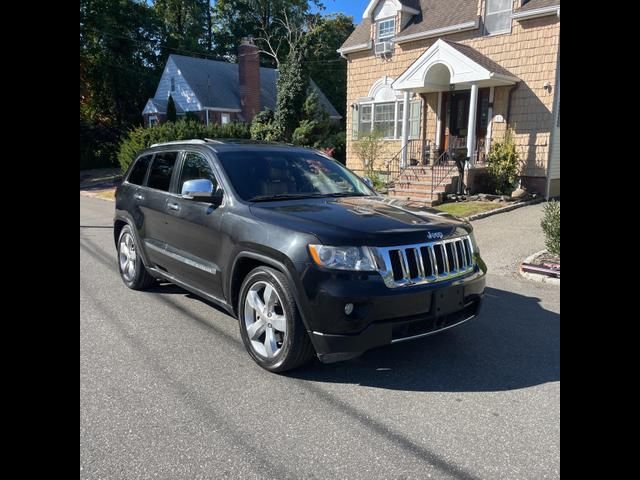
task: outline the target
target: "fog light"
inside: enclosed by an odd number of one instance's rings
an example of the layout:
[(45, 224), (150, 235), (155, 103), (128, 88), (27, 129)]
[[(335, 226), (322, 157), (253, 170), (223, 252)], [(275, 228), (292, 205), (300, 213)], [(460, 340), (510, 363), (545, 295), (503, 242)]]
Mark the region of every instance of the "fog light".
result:
[(352, 303), (347, 303), (344, 308), (344, 311), (346, 315), (350, 315), (353, 312), (354, 306)]

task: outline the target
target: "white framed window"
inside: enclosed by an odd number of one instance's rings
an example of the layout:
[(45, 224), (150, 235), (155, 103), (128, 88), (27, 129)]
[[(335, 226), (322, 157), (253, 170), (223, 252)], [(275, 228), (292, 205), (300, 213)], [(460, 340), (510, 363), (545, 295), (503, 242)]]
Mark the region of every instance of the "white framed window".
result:
[(493, 35), (503, 33), (509, 33), (511, 30), (511, 17), (513, 4), (513, 0), (486, 0), (486, 8), (484, 22), (485, 35)]
[(151, 126), (156, 125), (158, 122), (158, 117), (154, 115), (150, 115), (148, 119), (148, 125)]
[(171, 92), (174, 92), (175, 90), (175, 77), (171, 77)]
[(222, 113), (221, 116), (221, 124), (224, 125), (230, 123), (231, 118), (229, 113)]
[(377, 43), (390, 39), (395, 36), (395, 17), (394, 17), (378, 21), (377, 24), (377, 32), (376, 37), (377, 39)]
[[(376, 102), (360, 103), (357, 108), (353, 113), (353, 139), (370, 134), (374, 131), (379, 131), (384, 139), (391, 140), (397, 140), (402, 138), (402, 129), (404, 104), (403, 100), (398, 100), (394, 102)], [(410, 102), (410, 110), (408, 127), (409, 129), (409, 138), (419, 138), (420, 134), (420, 125), (422, 105), (422, 101), (419, 99)]]

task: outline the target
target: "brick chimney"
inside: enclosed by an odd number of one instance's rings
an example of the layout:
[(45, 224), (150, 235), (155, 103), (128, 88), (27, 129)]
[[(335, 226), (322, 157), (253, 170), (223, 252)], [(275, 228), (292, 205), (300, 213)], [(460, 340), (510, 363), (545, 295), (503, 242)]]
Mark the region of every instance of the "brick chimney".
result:
[(253, 42), (253, 38), (243, 38), (238, 49), (238, 65), (241, 109), (246, 122), (251, 122), (252, 118), (261, 110), (260, 99), (261, 101), (260, 88), (260, 71), (258, 47)]

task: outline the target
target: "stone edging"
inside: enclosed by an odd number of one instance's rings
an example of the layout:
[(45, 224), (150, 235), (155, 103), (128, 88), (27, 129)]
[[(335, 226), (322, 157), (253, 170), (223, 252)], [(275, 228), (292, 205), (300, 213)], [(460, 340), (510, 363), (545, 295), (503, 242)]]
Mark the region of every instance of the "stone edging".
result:
[(527, 257), (521, 264), (518, 270), (521, 276), (530, 280), (536, 281), (542, 283), (546, 283), (554, 285), (560, 285), (560, 279), (537, 273), (529, 272), (524, 272), (521, 267), (523, 263), (530, 263), (539, 255), (547, 251), (545, 250), (541, 250)]
[(541, 197), (531, 200), (522, 202), (518, 202), (501, 208), (495, 209), (469, 216), (463, 219), (467, 221), (472, 221), (484, 218), (493, 215), (513, 210), (522, 207), (543, 202), (545, 197)]

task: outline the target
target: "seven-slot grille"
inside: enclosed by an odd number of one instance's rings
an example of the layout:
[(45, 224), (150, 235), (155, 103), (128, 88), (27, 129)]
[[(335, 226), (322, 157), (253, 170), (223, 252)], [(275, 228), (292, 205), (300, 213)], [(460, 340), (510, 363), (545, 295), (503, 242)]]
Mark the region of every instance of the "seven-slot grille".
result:
[(420, 244), (394, 247), (377, 248), (381, 257), (378, 262), (382, 261), (384, 265), (379, 265), (380, 271), (387, 286), (391, 288), (442, 281), (471, 272), (474, 268), (473, 248), (469, 236), (464, 236), (457, 238)]

